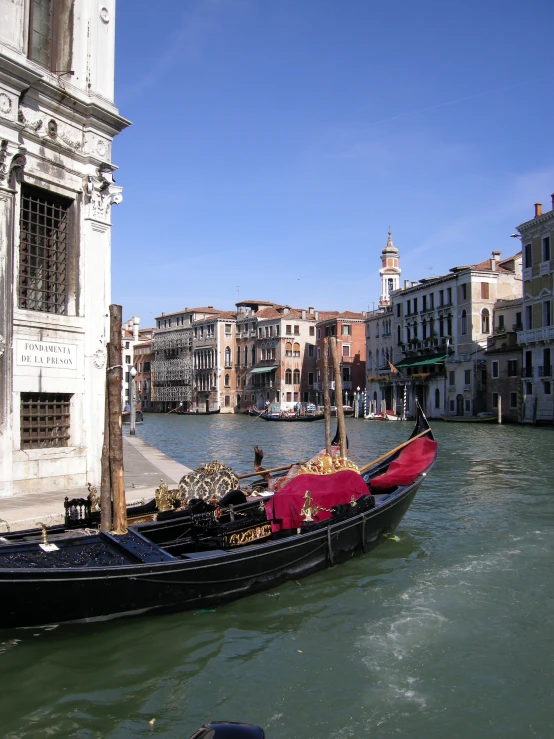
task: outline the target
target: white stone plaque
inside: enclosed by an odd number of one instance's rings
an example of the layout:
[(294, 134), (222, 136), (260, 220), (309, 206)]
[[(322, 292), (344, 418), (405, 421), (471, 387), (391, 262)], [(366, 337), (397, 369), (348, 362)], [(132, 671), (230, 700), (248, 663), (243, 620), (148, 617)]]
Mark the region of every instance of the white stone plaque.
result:
[(16, 346), (16, 364), (19, 366), (25, 366), (40, 367), (44, 369), (67, 370), (77, 370), (77, 364), (76, 345), (62, 343), (51, 341), (17, 339)]

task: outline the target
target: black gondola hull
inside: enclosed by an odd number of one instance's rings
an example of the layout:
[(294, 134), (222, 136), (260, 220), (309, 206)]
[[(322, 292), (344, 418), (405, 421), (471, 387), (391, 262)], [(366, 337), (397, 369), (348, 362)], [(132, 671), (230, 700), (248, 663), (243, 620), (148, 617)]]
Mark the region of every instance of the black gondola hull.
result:
[(124, 616), (155, 610), (185, 610), (215, 606), (274, 587), (292, 579), (299, 579), (334, 564), (339, 564), (360, 553), (369, 551), (382, 541), (384, 535), (393, 532), (407, 510), (419, 486), (419, 480), (389, 505), (311, 532), (228, 551), (192, 554), (149, 565), (142, 563), (92, 568), (4, 570), (0, 572), (0, 587), (3, 603), (0, 614), (0, 628), (38, 625)]
[[(373, 497), (365, 495), (366, 507), (339, 506), (332, 517), (319, 523), (305, 523), (298, 533), (284, 532), (240, 546), (225, 538), (194, 536), (190, 517), (182, 516), (168, 520), (134, 525), (125, 535), (83, 532), (66, 532), (52, 537), (49, 543), (57, 545), (46, 552), (37, 532), (22, 539), (8, 534), (0, 548), (0, 629), (119, 617), (154, 611), (170, 611), (212, 607), (277, 586), (289, 580), (297, 580), (327, 567), (342, 563), (356, 555), (370, 551), (398, 526), (435, 459), (437, 449), (404, 484)], [(378, 461), (362, 475), (375, 486), (380, 476), (399, 456), (402, 445)], [(257, 502), (249, 511), (259, 510), (258, 519), (252, 511), (245, 520), (250, 531), (269, 526)], [(410, 438), (432, 433), (422, 413)]]

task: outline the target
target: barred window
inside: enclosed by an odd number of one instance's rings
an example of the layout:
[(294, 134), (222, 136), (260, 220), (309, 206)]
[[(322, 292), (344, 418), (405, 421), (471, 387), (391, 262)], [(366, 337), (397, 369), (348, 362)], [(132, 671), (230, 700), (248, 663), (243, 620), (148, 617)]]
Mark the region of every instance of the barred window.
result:
[(71, 394), (39, 393), (21, 393), (21, 417), (20, 421), (21, 435), (21, 449), (60, 447), (68, 446), (70, 423), (70, 404)]
[(72, 202), (43, 191), (23, 186), (21, 201), (20, 226), (19, 302), (20, 308), (64, 315), (67, 313), (68, 264), (68, 212)]

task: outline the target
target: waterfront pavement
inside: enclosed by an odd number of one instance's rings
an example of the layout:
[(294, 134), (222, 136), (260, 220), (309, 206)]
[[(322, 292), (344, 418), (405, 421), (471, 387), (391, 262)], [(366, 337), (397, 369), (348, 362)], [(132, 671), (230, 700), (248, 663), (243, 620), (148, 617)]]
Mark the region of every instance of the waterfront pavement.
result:
[[(124, 476), (127, 504), (133, 504), (153, 498), (156, 489), (162, 479), (171, 487), (176, 485), (182, 476), (193, 470), (177, 462), (136, 436), (123, 438)], [(38, 521), (50, 526), (62, 522), (64, 517), (64, 498), (86, 497), (88, 493), (86, 486), (69, 490), (15, 495), (4, 498), (0, 497), (0, 533), (8, 529), (17, 530), (36, 527)]]

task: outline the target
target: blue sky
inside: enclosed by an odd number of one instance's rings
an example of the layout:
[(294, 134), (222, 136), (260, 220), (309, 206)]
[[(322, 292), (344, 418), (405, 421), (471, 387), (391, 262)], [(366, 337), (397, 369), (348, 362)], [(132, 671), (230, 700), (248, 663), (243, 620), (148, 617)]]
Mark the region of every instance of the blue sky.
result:
[(518, 251), (519, 241), (509, 238), (515, 226), (533, 216), (533, 202), (542, 202), (548, 211), (554, 186), (554, 97), (552, 93), (554, 5), (550, 0), (297, 0), (167, 0), (155, 5), (144, 0), (118, 0), (116, 43), (116, 105), (134, 124), (115, 139), (113, 156), (118, 184), (124, 186), (124, 202), (113, 209), (113, 301), (123, 305), (124, 318), (139, 314), (142, 327), (153, 325), (153, 316), (204, 304), (230, 311), (239, 296), (322, 310), (366, 310), (378, 301), (380, 256), (390, 225), (399, 254), (403, 281), (446, 273), (452, 266), (481, 262), (496, 248), (504, 258)]

